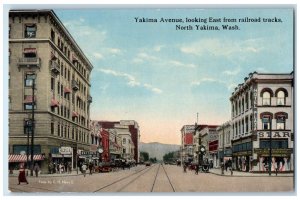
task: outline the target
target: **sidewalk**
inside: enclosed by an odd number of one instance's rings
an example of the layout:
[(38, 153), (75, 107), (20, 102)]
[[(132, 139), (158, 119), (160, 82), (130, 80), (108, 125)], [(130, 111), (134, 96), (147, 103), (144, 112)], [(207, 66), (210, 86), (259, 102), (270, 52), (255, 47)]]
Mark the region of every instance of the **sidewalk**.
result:
[[(70, 173), (61, 173), (63, 174), (55, 173), (54, 174), (40, 173), (39, 172), (38, 177), (55, 177), (70, 176), (75, 176), (82, 175), (82, 174), (79, 169), (78, 171), (78, 175), (76, 170), (74, 170)], [(17, 177), (19, 175), (19, 171), (17, 170), (13, 170), (13, 174), (9, 174), (9, 177)], [(28, 177), (32, 177), (30, 176), (30, 171), (28, 171)], [(89, 172), (90, 171), (87, 171), (87, 175)], [(35, 172), (34, 174), (33, 172), (34, 176), (33, 177), (35, 177)]]
[[(241, 177), (267, 177), (270, 175), (267, 173), (257, 173), (247, 172), (237, 171), (233, 171), (233, 175), (232, 176), (230, 170), (224, 170), (224, 175), (221, 174), (221, 169), (219, 168), (212, 168), (214, 169), (209, 169), (209, 173), (215, 174), (220, 176)], [(270, 177), (294, 177), (294, 173), (278, 173), (277, 176), (276, 175), (275, 173), (272, 173)]]

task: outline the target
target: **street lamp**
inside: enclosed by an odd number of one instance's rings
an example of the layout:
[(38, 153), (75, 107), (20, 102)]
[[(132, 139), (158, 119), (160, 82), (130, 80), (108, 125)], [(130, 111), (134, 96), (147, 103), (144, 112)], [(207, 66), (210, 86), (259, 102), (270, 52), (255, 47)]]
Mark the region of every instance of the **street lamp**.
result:
[(32, 77), (32, 126), (31, 133), (32, 131), (31, 144), (31, 176), (33, 176), (33, 171), (34, 163), (33, 158), (34, 156), (33, 157), (34, 151), (34, 136), (35, 120), (34, 116), (35, 112), (34, 113), (35, 105), (35, 95), (34, 97), (35, 91), (35, 84), (36, 74), (33, 74)]

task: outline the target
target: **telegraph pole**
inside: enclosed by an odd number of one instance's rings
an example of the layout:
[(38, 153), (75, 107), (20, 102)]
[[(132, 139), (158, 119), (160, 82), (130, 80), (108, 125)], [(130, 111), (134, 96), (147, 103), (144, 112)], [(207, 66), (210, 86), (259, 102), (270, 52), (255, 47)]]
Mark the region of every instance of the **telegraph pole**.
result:
[(272, 164), (272, 119), (270, 115), (270, 137), (269, 135), (270, 141), (269, 156), (269, 176), (271, 176)]
[(31, 171), (30, 175), (33, 176), (33, 171), (34, 163), (33, 158), (34, 156), (33, 157), (34, 151), (34, 137), (35, 121), (34, 115), (35, 113), (34, 109), (35, 105), (35, 95), (34, 97), (35, 91), (34, 93), (35, 87), (35, 82), (36, 76), (35, 74), (32, 84), (32, 128), (31, 132), (32, 130), (31, 145), (31, 169), (30, 169)]

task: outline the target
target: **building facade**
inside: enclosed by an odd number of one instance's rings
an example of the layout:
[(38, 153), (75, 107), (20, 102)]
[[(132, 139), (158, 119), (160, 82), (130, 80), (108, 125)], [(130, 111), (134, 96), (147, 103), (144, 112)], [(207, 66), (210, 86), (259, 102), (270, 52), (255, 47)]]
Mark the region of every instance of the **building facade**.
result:
[(231, 121), (227, 122), (218, 127), (216, 131), (217, 131), (219, 139), (218, 142), (218, 147), (219, 159), (215, 165), (220, 167), (222, 162), (225, 164), (229, 159), (232, 160), (232, 150), (231, 141), (233, 137), (232, 134), (232, 132)]
[[(271, 159), (271, 171), (294, 171), (294, 141), (293, 90), (293, 72), (289, 74), (265, 74), (254, 72), (244, 79), (244, 83), (238, 85), (230, 98), (231, 103), (232, 129), (233, 136), (232, 141), (232, 146), (233, 168), (238, 170), (247, 171), (268, 171), (269, 162)], [(272, 149), (270, 156), (270, 145)]]
[(181, 145), (180, 149), (181, 153), (181, 163), (188, 162), (192, 162), (194, 159), (194, 142), (193, 144), (194, 139), (195, 129), (195, 125), (184, 125), (181, 129)]
[(217, 150), (218, 146), (218, 138), (216, 130), (217, 126), (215, 125), (198, 125), (197, 128), (196, 133), (194, 137), (194, 148), (196, 153), (194, 155), (194, 160), (198, 160), (199, 155), (198, 150), (199, 152), (199, 146), (201, 145), (205, 147), (206, 151), (204, 155), (203, 156), (203, 160), (206, 162), (212, 163), (213, 167), (217, 166), (218, 154)]
[[(77, 165), (76, 160), (78, 150), (90, 150), (90, 132), (89, 128), (90, 114), (90, 104), (92, 101), (90, 94), (90, 76), (93, 66), (62, 23), (52, 10), (11, 10), (9, 13), (9, 154), (15, 155), (20, 154), (30, 154), (31, 150), (31, 143), (27, 141), (33, 134), (34, 138), (33, 150), (35, 155), (42, 155), (42, 160), (38, 161), (42, 169), (42, 173), (46, 173), (50, 162), (72, 162), (74, 167)], [(61, 151), (67, 149), (68, 152)], [(11, 164), (15, 160), (10, 160)]]

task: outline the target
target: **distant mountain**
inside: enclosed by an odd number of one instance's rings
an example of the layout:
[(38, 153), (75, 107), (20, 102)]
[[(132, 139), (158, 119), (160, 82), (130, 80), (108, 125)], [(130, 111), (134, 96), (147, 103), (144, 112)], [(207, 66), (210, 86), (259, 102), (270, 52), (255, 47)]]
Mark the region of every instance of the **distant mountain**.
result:
[(145, 143), (141, 142), (139, 145), (139, 151), (147, 152), (149, 153), (149, 157), (152, 158), (156, 157), (157, 160), (163, 160), (163, 156), (168, 153), (170, 152), (179, 151), (180, 147), (180, 145), (172, 144), (164, 144), (156, 142), (150, 143)]

